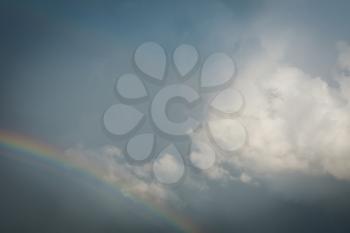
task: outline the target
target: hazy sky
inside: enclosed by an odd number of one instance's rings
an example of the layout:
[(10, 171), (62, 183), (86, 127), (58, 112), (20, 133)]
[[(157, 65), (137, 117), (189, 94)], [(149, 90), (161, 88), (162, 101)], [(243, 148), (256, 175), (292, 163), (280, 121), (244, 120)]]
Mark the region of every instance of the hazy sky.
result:
[[(171, 1), (39, 1), (1, 1), (0, 6), (1, 23), (0, 50), (0, 129), (18, 133), (60, 148), (62, 159), (96, 174), (105, 184), (55, 164), (34, 160), (24, 152), (10, 151), (0, 147), (1, 195), (0, 230), (6, 232), (191, 232), (195, 228), (200, 232), (349, 232), (350, 201), (350, 57), (349, 2), (345, 0), (275, 1), (271, 0)], [(211, 53), (220, 52), (232, 57), (235, 63), (236, 73), (230, 86), (244, 95), (244, 108), (237, 117), (247, 131), (247, 141), (243, 147), (232, 153), (216, 153), (214, 166), (206, 170), (200, 170), (191, 165), (187, 153), (189, 142), (202, 142), (202, 137), (190, 135), (185, 142), (174, 140), (185, 161), (185, 174), (176, 185), (165, 185), (157, 181), (152, 172), (153, 157), (143, 163), (134, 163), (126, 157), (122, 146), (126, 142), (110, 136), (102, 124), (103, 114), (111, 105), (119, 102), (114, 86), (117, 78), (126, 73), (141, 75), (133, 56), (136, 48), (147, 40), (160, 44), (166, 53), (166, 67), (173, 67), (172, 53), (181, 44), (191, 44), (199, 51), (198, 64), (203, 64)], [(213, 129), (218, 138), (233, 142), (222, 125), (215, 125)], [(167, 85), (177, 78), (174, 68), (167, 68)], [(151, 94), (156, 94), (160, 86), (149, 82), (146, 86)], [(174, 142), (159, 135), (156, 140), (163, 146)], [(164, 160), (165, 172), (171, 172), (173, 161)], [(201, 65), (197, 65), (190, 77), (199, 78)], [(202, 120), (213, 120), (211, 114), (201, 114)], [(180, 112), (169, 110), (174, 117), (182, 117)], [(233, 104), (235, 100), (226, 98), (225, 104)], [(136, 108), (146, 112), (147, 108), (141, 104)], [(153, 125), (147, 123), (143, 130), (148, 131)], [(210, 153), (203, 150), (203, 158)], [(187, 81), (190, 86), (196, 85), (191, 81)]]

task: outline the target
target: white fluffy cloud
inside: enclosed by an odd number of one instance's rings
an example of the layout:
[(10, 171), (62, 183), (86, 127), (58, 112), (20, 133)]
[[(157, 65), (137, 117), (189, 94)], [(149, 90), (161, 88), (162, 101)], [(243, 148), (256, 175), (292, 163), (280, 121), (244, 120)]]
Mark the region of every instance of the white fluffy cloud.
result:
[[(338, 53), (338, 60), (331, 77), (313, 77), (302, 70), (283, 62), (283, 55), (287, 43), (263, 43), (265, 51), (260, 53), (240, 66), (240, 74), (234, 82), (234, 88), (240, 90), (245, 100), (245, 107), (239, 118), (246, 128), (248, 137), (245, 145), (235, 153), (229, 154), (217, 153), (216, 158), (204, 157), (200, 160), (197, 153), (190, 158), (201, 166), (210, 167), (199, 174), (192, 173), (192, 169), (188, 168), (183, 186), (197, 191), (209, 188), (206, 178), (212, 181), (218, 182), (234, 180), (255, 185), (257, 180), (291, 173), (310, 175), (330, 175), (339, 179), (350, 180), (350, 79), (349, 75), (350, 67), (350, 45), (340, 41), (337, 45)], [(98, 150), (87, 149), (82, 147), (74, 147), (66, 151), (65, 158), (83, 168), (92, 171), (109, 183), (119, 185), (126, 195), (132, 194), (159, 204), (170, 200), (179, 203), (179, 196), (174, 190), (157, 182), (152, 172), (152, 162), (141, 165), (130, 164), (118, 148), (111, 146), (106, 146)], [(173, 171), (173, 162), (165, 158), (161, 162), (168, 163), (163, 172)], [(198, 148), (198, 152), (212, 154), (212, 148), (205, 147)], [(230, 142), (231, 138), (225, 131), (221, 129), (225, 143)], [(202, 142), (202, 138), (197, 136), (192, 137), (194, 141)], [(220, 134), (220, 129), (214, 130), (216, 134)], [(207, 138), (203, 143), (208, 144)]]
[[(350, 61), (350, 46), (342, 42), (337, 45), (339, 53), (337, 64), (333, 77), (326, 79), (318, 77), (312, 77), (298, 68), (283, 63), (284, 46), (276, 46), (272, 43), (265, 44), (265, 52), (260, 54), (243, 66), (234, 87), (242, 91), (246, 101), (246, 105), (243, 113), (240, 118), (248, 130), (248, 140), (246, 146), (239, 152), (231, 156), (225, 156), (219, 155), (219, 166), (230, 164), (257, 177), (261, 177), (292, 172), (310, 174), (328, 174), (340, 179), (350, 179), (350, 79), (349, 75)], [(328, 84), (335, 81), (340, 86)]]
[(177, 202), (178, 198), (171, 190), (159, 183), (153, 179), (150, 164), (140, 165), (131, 165), (126, 159), (119, 148), (112, 146), (105, 146), (100, 149), (95, 150), (90, 148), (86, 148), (82, 146), (77, 146), (66, 150), (63, 159), (77, 166), (82, 169), (91, 172), (102, 179), (106, 183), (116, 186), (127, 196), (131, 195), (138, 198), (149, 201), (156, 205), (161, 205), (170, 200), (173, 202)]

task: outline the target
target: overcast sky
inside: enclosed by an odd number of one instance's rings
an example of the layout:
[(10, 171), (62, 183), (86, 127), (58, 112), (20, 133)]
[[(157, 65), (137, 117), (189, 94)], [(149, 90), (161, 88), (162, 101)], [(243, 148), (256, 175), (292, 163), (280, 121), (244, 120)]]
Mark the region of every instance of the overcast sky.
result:
[[(26, 153), (1, 149), (0, 164), (1, 193), (0, 229), (6, 232), (192, 232), (194, 227), (200, 232), (349, 232), (350, 200), (350, 58), (349, 1), (343, 0), (275, 1), (271, 0), (163, 1), (2, 1), (0, 5), (1, 24), (0, 49), (0, 129), (18, 133), (52, 145), (63, 151), (59, 158), (98, 175), (98, 181), (62, 167), (31, 159)], [(115, 92), (116, 79), (127, 72), (143, 76), (134, 54), (139, 45), (148, 41), (156, 42), (165, 50), (166, 85), (177, 81), (172, 54), (179, 45), (190, 44), (198, 50), (198, 62), (186, 83), (192, 87), (196, 85), (195, 79), (203, 75), (202, 65), (210, 55), (217, 52), (224, 53), (234, 60), (235, 74), (229, 87), (240, 92), (244, 100), (244, 106), (234, 117), (247, 130), (244, 145), (234, 152), (227, 153), (213, 147), (199, 149), (201, 158), (209, 158), (211, 148), (215, 149), (215, 162), (207, 170), (195, 168), (188, 152), (189, 145), (210, 144), (210, 140), (199, 134), (190, 135), (183, 141), (157, 135), (157, 153), (166, 145), (175, 144), (184, 161), (184, 173), (175, 185), (161, 183), (153, 167), (161, 164), (160, 178), (177, 176), (178, 161), (170, 159), (156, 160), (156, 155), (141, 163), (129, 160), (124, 150), (126, 139), (119, 140), (110, 135), (103, 122), (103, 115), (110, 106), (120, 102)], [(235, 145), (237, 134), (229, 135), (225, 124), (213, 123), (211, 130), (213, 137), (229, 146)], [(206, 108), (198, 108), (196, 113), (200, 120), (215, 122), (217, 116), (205, 112)], [(143, 81), (150, 95), (155, 95), (163, 87), (148, 81), (147, 76)], [(222, 104), (232, 106), (237, 103), (235, 99), (225, 98)], [(147, 106), (142, 103), (134, 106), (142, 112), (148, 113)], [(210, 93), (200, 92), (205, 102), (213, 97)], [(141, 131), (153, 131), (152, 124), (147, 122)], [(176, 110), (168, 110), (175, 117), (184, 117)], [(223, 67), (221, 72), (229, 72), (230, 67)], [(161, 67), (162, 59), (154, 68)]]

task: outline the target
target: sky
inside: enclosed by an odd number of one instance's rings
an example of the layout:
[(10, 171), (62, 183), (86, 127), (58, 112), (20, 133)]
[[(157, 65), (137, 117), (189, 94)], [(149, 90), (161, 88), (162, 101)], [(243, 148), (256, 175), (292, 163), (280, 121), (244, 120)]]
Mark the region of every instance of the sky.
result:
[[(0, 229), (4, 232), (249, 232), (349, 232), (350, 200), (350, 60), (349, 1), (312, 0), (280, 1), (275, 0), (159, 1), (39, 1), (5, 1), (0, 2), (1, 28), (0, 45), (0, 204)], [(174, 135), (181, 130), (180, 123), (188, 119), (195, 119), (202, 123), (193, 132), (187, 128), (185, 137)], [(134, 75), (141, 83), (136, 92), (128, 81), (118, 88), (118, 83), (125, 74)], [(138, 119), (134, 113), (144, 115), (139, 126), (122, 136), (117, 133)], [(147, 97), (139, 101), (127, 100), (122, 96), (140, 92), (144, 86)], [(151, 143), (144, 138), (137, 144), (131, 144), (131, 140), (141, 133), (155, 135)], [(136, 112), (122, 114), (112, 106), (131, 106)], [(172, 94), (176, 97), (165, 108), (161, 107)], [(203, 88), (206, 83), (220, 83), (213, 88)], [(146, 157), (145, 150), (150, 144), (155, 144)], [(172, 126), (167, 119), (179, 125)]]

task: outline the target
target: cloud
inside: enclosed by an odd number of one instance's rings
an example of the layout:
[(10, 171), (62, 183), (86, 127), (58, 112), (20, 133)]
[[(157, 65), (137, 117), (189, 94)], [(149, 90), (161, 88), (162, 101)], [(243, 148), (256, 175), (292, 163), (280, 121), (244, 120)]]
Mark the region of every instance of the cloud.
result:
[[(350, 78), (348, 73), (350, 66), (350, 46), (344, 42), (339, 42), (337, 46), (338, 52), (337, 66), (331, 78), (313, 77), (302, 70), (284, 62), (285, 51), (288, 46), (287, 42), (283, 41), (278, 43), (262, 43), (264, 50), (241, 66), (240, 75), (234, 83), (234, 87), (243, 93), (246, 103), (245, 109), (240, 118), (247, 129), (248, 139), (246, 146), (231, 156), (218, 155), (218, 169), (226, 170), (222, 174), (229, 173), (237, 167), (243, 172), (241, 176), (242, 181), (250, 181), (250, 176), (260, 179), (275, 175), (294, 173), (301, 173), (311, 175), (330, 175), (339, 179), (350, 180), (350, 94)], [(226, 141), (230, 140), (223, 130), (222, 135)], [(331, 85), (332, 81), (338, 85)]]
[[(295, 185), (288, 189), (285, 181), (278, 181), (274, 178), (302, 175), (321, 177), (327, 175), (343, 180), (350, 180), (350, 79), (349, 75), (350, 65), (350, 46), (344, 42), (337, 43), (338, 55), (334, 69), (330, 77), (314, 77), (301, 69), (285, 62), (284, 57), (288, 48), (286, 37), (282, 37), (280, 43), (277, 38), (273, 44), (267, 37), (262, 40), (262, 51), (259, 51), (239, 66), (239, 74), (232, 87), (241, 91), (245, 100), (245, 106), (238, 119), (246, 128), (248, 137), (245, 146), (236, 152), (231, 154), (216, 152), (215, 158), (211, 158), (213, 147), (208, 147), (209, 143), (208, 138), (203, 137), (203, 133), (194, 135), (192, 139), (197, 148), (194, 155), (188, 159), (194, 160), (194, 165), (207, 168), (199, 172), (190, 166), (186, 167), (186, 176), (181, 182), (181, 187), (176, 189), (158, 182), (152, 170), (152, 162), (141, 165), (130, 163), (118, 148), (110, 145), (95, 149), (78, 146), (68, 149), (64, 158), (83, 168), (92, 171), (107, 182), (119, 186), (126, 196), (132, 195), (161, 205), (166, 204), (186, 204), (186, 198), (197, 192), (210, 189), (214, 183), (240, 182), (245, 184), (254, 185), (262, 181), (274, 180), (275, 183), (283, 184), (282, 190), (298, 189)], [(177, 174), (176, 163), (167, 155), (157, 162), (162, 164), (160, 171), (161, 177), (172, 177)], [(218, 124), (218, 128), (211, 130), (223, 138), (223, 143), (235, 142), (233, 138), (222, 129), (222, 125)]]
[(153, 178), (150, 164), (140, 165), (130, 164), (122, 153), (120, 149), (114, 146), (108, 145), (98, 149), (87, 148), (81, 145), (79, 145), (74, 147), (67, 149), (63, 159), (83, 169), (91, 172), (101, 178), (105, 182), (118, 187), (123, 193), (126, 196), (136, 197), (148, 201), (157, 205), (162, 205), (171, 200), (171, 203), (175, 203), (180, 200), (172, 191), (158, 182)]

